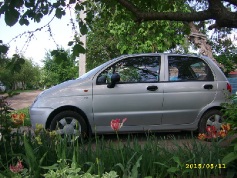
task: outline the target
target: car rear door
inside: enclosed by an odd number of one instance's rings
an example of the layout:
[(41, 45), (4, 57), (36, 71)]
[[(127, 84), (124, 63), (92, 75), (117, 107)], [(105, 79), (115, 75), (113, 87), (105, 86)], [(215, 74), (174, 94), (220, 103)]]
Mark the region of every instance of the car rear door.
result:
[(203, 60), (197, 57), (193, 57), (173, 55), (166, 55), (166, 67), (169, 72), (167, 75), (166, 82), (164, 82), (164, 103), (163, 107), (164, 111), (162, 122), (162, 124), (189, 124), (193, 122), (197, 117), (199, 113), (203, 108), (214, 100), (216, 94), (217, 88), (217, 84), (214, 80), (214, 76), (210, 68), (207, 63)]

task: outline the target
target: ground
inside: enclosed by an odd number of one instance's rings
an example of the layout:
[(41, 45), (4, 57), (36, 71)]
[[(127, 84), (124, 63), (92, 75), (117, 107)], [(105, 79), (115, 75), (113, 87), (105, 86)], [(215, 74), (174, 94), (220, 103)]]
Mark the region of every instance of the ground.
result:
[[(34, 90), (36, 91), (24, 92), (23, 92), (17, 95), (15, 95), (12, 97), (8, 97), (6, 100), (10, 106), (12, 108), (16, 110), (26, 108), (30, 106), (34, 101), (38, 94), (39, 94), (43, 91), (39, 90)], [(0, 96), (1, 98), (1, 94)]]

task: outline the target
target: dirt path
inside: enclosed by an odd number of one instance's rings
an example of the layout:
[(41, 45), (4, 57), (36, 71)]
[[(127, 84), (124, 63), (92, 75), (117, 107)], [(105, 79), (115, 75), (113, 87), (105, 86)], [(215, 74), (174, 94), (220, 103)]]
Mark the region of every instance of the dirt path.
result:
[(19, 95), (15, 95), (12, 97), (8, 97), (6, 100), (10, 106), (12, 108), (16, 110), (26, 108), (30, 106), (33, 102), (37, 96), (37, 95), (43, 91), (40, 90), (34, 90), (36, 91), (24, 92), (20, 93)]

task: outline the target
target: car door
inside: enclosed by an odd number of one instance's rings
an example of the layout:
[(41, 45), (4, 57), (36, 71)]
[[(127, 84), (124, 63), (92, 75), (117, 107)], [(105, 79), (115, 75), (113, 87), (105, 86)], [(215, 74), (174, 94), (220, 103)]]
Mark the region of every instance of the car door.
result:
[(189, 124), (193, 122), (197, 117), (199, 113), (203, 108), (214, 100), (216, 93), (217, 89), (217, 85), (214, 80), (214, 76), (210, 68), (207, 63), (203, 60), (197, 57), (189, 57), (185, 56), (169, 55), (167, 58), (167, 67), (169, 72), (167, 80), (164, 84), (164, 113), (162, 121), (162, 124)]
[[(136, 57), (131, 57), (123, 59), (108, 67), (95, 77), (93, 87), (93, 104), (94, 122), (97, 130), (104, 126), (110, 127), (110, 123), (112, 119), (121, 118), (119, 119), (128, 118), (123, 129), (133, 131), (130, 129), (141, 130), (150, 125), (157, 125), (161, 124), (163, 97), (163, 84), (159, 83), (161, 56), (138, 56)], [(107, 85), (111, 83), (111, 76), (116, 73), (120, 76), (120, 81), (116, 83), (113, 88), (108, 88)]]

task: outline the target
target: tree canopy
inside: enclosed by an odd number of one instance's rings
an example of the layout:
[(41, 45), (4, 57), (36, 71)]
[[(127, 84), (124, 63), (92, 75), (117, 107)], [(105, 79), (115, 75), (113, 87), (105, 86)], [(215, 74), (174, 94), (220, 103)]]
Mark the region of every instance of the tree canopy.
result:
[[(209, 29), (226, 27), (231, 28), (237, 28), (237, 14), (236, 10), (237, 6), (237, 0), (178, 0), (180, 1), (172, 0), (151, 0), (147, 1), (133, 0), (113, 0), (109, 1), (105, 0), (98, 1), (104, 3), (107, 7), (118, 3), (120, 4), (134, 15), (137, 21), (147, 21), (162, 20), (175, 21), (190, 22), (197, 21), (216, 20), (213, 24), (209, 26)], [(66, 9), (69, 8), (69, 9), (73, 8), (78, 11), (83, 10), (86, 3), (91, 3), (91, 1), (69, 0), (70, 1), (62, 0), (51, 1), (47, 0), (6, 0), (0, 3), (0, 15), (4, 14), (4, 18), (7, 25), (12, 26), (18, 22), (22, 25), (29, 25), (31, 19), (36, 22), (40, 22), (43, 17), (52, 13), (54, 13), (56, 18), (60, 18), (66, 14)], [(93, 14), (91, 11), (87, 11), (87, 20), (91, 20)], [(187, 10), (176, 8), (183, 4), (187, 4)], [(173, 4), (173, 8), (165, 10), (165, 6), (169, 6)], [(81, 23), (81, 28), (85, 28), (81, 20), (79, 23)], [(96, 2), (99, 0), (93, 0)], [(164, 7), (162, 11), (162, 7)], [(160, 8), (153, 8), (158, 7)]]
[[(73, 53), (76, 57), (81, 53), (85, 52), (83, 45), (80, 41), (80, 36), (86, 34), (93, 29), (90, 26), (97, 18), (104, 15), (104, 13), (98, 12), (95, 7), (99, 4), (102, 10), (108, 10), (111, 14), (114, 12), (113, 18), (114, 21), (107, 23), (110, 30), (114, 35), (123, 34), (122, 42), (117, 45), (120, 49), (121, 52), (128, 51), (133, 51), (126, 46), (125, 47), (126, 41), (130, 36), (133, 41), (139, 38), (145, 38), (150, 35), (153, 36), (153, 40), (149, 40), (145, 39), (146, 43), (144, 44), (136, 44), (137, 47), (141, 46), (142, 49), (149, 48), (153, 45), (157, 49), (149, 51), (159, 51), (158, 47), (154, 45), (158, 37), (160, 42), (164, 41), (165, 45), (161, 46), (163, 50), (168, 49), (173, 45), (170, 40), (165, 39), (166, 36), (174, 40), (175, 46), (185, 42), (179, 37), (192, 34), (188, 37), (190, 41), (198, 46), (200, 43), (200, 33), (204, 33), (201, 38), (204, 45), (200, 47), (203, 51), (203, 54), (212, 57), (212, 54), (208, 55), (207, 51), (211, 48), (206, 38), (202, 38), (208, 30), (214, 29), (219, 32), (226, 32), (228, 33), (233, 29), (237, 28), (237, 0), (151, 0), (147, 1), (135, 0), (87, 0), (83, 1), (79, 0), (57, 0), (53, 1), (45, 0), (6, 0), (0, 3), (0, 18), (4, 17), (5, 23), (9, 26), (14, 26), (17, 22), (21, 25), (28, 25), (33, 22), (40, 23), (44, 16), (53, 15), (53, 18), (61, 18), (69, 12), (74, 11), (78, 13), (81, 11), (85, 11), (86, 15), (85, 19), (78, 14), (78, 21), (72, 21), (71, 23), (72, 27), (75, 31), (74, 39), (67, 44), (72, 47)], [(0, 54), (7, 52), (7, 46), (0, 40)], [(123, 32), (134, 30), (134, 33), (127, 35)], [(75, 23), (79, 24), (80, 33), (77, 32)], [(124, 21), (129, 21), (129, 24), (124, 26)], [(186, 29), (188, 25), (189, 30)], [(164, 33), (165, 36), (160, 35)], [(41, 30), (40, 28), (35, 30)], [(158, 32), (163, 30), (163, 32)]]

